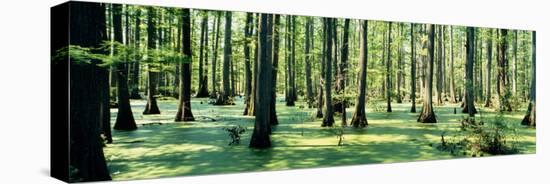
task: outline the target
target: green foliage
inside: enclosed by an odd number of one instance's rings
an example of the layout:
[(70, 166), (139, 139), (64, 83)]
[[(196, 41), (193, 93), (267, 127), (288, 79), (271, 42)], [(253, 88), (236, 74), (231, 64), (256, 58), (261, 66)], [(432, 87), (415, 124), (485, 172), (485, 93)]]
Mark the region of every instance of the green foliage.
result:
[[(52, 62), (56, 62), (64, 60), (66, 58), (70, 58), (70, 62), (81, 64), (91, 64), (93, 60), (103, 61), (97, 66), (110, 66), (119, 63), (135, 62), (139, 56), (139, 49), (133, 46), (129, 46), (115, 41), (104, 41), (98, 48), (88, 47), (83, 47), (76, 45), (70, 45), (67, 47), (62, 48), (55, 52), (54, 56), (52, 58)], [(145, 62), (150, 63), (160, 63), (164, 64), (173, 63), (190, 63), (192, 58), (170, 49), (166, 48), (164, 49), (148, 50)]]
[(229, 137), (231, 138), (231, 142), (227, 145), (235, 145), (240, 144), (241, 134), (243, 134), (246, 130), (246, 128), (239, 125), (235, 126), (227, 127), (222, 128), (223, 130), (227, 132)]
[(52, 62), (59, 62), (64, 60), (68, 58), (72, 63), (79, 64), (92, 64), (94, 60), (104, 61), (109, 59), (103, 54), (95, 54), (98, 52), (102, 50), (99, 48), (91, 48), (81, 47), (77, 45), (70, 45), (66, 47), (64, 47), (56, 51), (52, 58)]
[(476, 123), (473, 119), (465, 118), (460, 129), (455, 133), (451, 139), (445, 139), (446, 132), (442, 132), (440, 144), (436, 148), (443, 151), (447, 151), (454, 155), (471, 155), (472, 157), (483, 156), (486, 154), (493, 155), (500, 155), (515, 154), (519, 152), (517, 148), (517, 140), (519, 136), (515, 128), (506, 122), (502, 114), (500, 114), (487, 123), (482, 122)]

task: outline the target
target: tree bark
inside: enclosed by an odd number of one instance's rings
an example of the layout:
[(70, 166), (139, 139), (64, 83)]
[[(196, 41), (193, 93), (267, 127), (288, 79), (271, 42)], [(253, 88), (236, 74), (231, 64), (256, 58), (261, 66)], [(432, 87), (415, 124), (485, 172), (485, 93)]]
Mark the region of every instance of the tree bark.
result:
[(517, 62), (517, 36), (518, 38), (517, 32), (519, 31), (515, 30), (512, 32), (514, 33), (513, 38), (514, 42), (513, 43), (513, 53), (512, 78), (512, 91), (513, 95), (516, 95), (517, 93), (517, 79), (518, 73)]
[[(108, 70), (98, 65), (103, 62), (98, 60), (93, 60), (89, 63), (70, 61), (70, 96), (70, 118), (71, 122), (69, 134), (70, 141), (69, 150), (70, 154), (69, 159), (70, 166), (78, 169), (70, 179), (77, 178), (69, 182), (86, 181), (94, 181), (111, 180), (102, 148), (102, 144), (100, 136), (101, 131), (101, 126), (104, 126), (101, 113), (104, 108), (104, 98), (108, 101), (108, 80), (104, 81), (108, 76)], [(69, 44), (83, 47), (96, 48), (101, 46), (102, 42), (106, 40), (105, 13), (105, 9), (104, 5), (98, 3), (76, 2), (69, 2), (69, 23), (70, 29), (69, 34)], [(106, 91), (107, 96), (104, 95)]]
[(141, 95), (139, 94), (140, 66), (140, 56), (141, 56), (139, 52), (140, 41), (140, 37), (141, 11), (140, 9), (136, 9), (135, 16), (135, 22), (134, 45), (135, 53), (134, 57), (135, 61), (132, 65), (132, 73), (130, 85), (129, 85), (131, 89), (130, 96), (131, 99), (141, 99)]
[(191, 67), (192, 63), (191, 28), (191, 17), (189, 8), (181, 10), (182, 22), (182, 52), (184, 59), (180, 66), (181, 66), (180, 70), (180, 93), (179, 97), (178, 110), (176, 114), (175, 121), (195, 121), (191, 108)]
[(489, 29), (489, 35), (487, 41), (487, 54), (486, 73), (486, 88), (485, 103), (484, 107), (492, 107), (492, 99), (491, 94), (492, 96), (491, 87), (491, 80), (492, 58), (492, 54), (493, 56), (492, 49), (493, 30), (491, 29)]
[(425, 84), (424, 96), (423, 103), (423, 107), (419, 117), (417, 121), (423, 123), (437, 123), (436, 116), (433, 110), (432, 97), (433, 83), (433, 76), (434, 54), (434, 44), (435, 26), (432, 24), (428, 24), (427, 27), (428, 36), (427, 47), (428, 52), (427, 59), (427, 70), (428, 68)]
[(366, 92), (367, 69), (368, 57), (368, 47), (367, 43), (368, 37), (368, 21), (364, 20), (360, 24), (361, 27), (360, 42), (359, 41), (360, 46), (359, 65), (360, 69), (359, 73), (358, 90), (358, 95), (356, 99), (355, 107), (355, 111), (351, 121), (351, 125), (356, 128), (362, 128), (368, 125), (367, 117), (365, 112)]
[(475, 57), (474, 53), (475, 45), (474, 47), (475, 33), (475, 28), (471, 27), (467, 27), (466, 55), (465, 72), (465, 78), (466, 82), (465, 91), (465, 102), (464, 107), (462, 112), (464, 113), (468, 113), (469, 117), (474, 117), (476, 110), (474, 104), (474, 98), (473, 79), (473, 75), (474, 57)]
[(508, 83), (507, 78), (508, 64), (508, 60), (506, 56), (507, 46), (508, 48), (507, 37), (507, 29), (500, 29), (499, 39), (498, 58), (498, 83), (497, 88), (500, 104), (500, 111), (506, 111), (511, 112), (512, 108), (509, 101), (510, 95)]
[(252, 60), (252, 73), (251, 92), (250, 97), (247, 103), (247, 108), (245, 111), (245, 115), (253, 116), (255, 115), (256, 103), (255, 98), (256, 94), (255, 91), (257, 79), (258, 67), (258, 48), (259, 50), (258, 41), (258, 26), (259, 16), (257, 13), (255, 20), (253, 15), (252, 18), (252, 22), (253, 22), (250, 29), (250, 32), (253, 33), (252, 38), (254, 40), (254, 58), (250, 60)]
[(271, 15), (270, 20), (274, 16), (275, 16), (272, 28), (274, 30), (269, 34), (273, 39), (272, 44), (273, 42), (272, 50), (273, 48), (272, 63), (273, 67), (272, 74), (271, 92), (270, 109), (270, 125), (278, 125), (278, 119), (276, 113), (276, 100), (277, 84), (277, 77), (279, 61), (279, 51), (280, 35), (279, 31), (280, 21), (280, 15)]
[(410, 32), (411, 38), (411, 92), (410, 96), (411, 100), (411, 108), (410, 112), (412, 113), (416, 113), (416, 64), (417, 66), (416, 59), (415, 41), (414, 32), (415, 24), (413, 23), (411, 23), (411, 28)]
[(322, 124), (323, 127), (329, 126), (330, 127), (333, 125), (334, 121), (333, 115), (332, 98), (331, 94), (332, 72), (332, 55), (331, 53), (333, 44), (332, 41), (332, 36), (333, 32), (332, 27), (332, 18), (325, 18), (325, 26), (327, 26), (327, 31), (326, 48), (328, 52), (326, 54), (326, 67), (324, 83), (325, 83), (325, 107), (324, 118)]
[(198, 90), (196, 94), (196, 97), (202, 98), (203, 97), (207, 97), (209, 96), (208, 89), (208, 84), (206, 75), (204, 73), (204, 66), (206, 62), (205, 49), (206, 48), (208, 47), (207, 42), (208, 44), (208, 13), (204, 11), (204, 14), (202, 18), (201, 27), (201, 32), (199, 44), (199, 69), (198, 74), (199, 72), (198, 81)]
[(286, 38), (287, 46), (286, 44), (287, 55), (286, 59), (287, 59), (287, 74), (288, 83), (287, 81), (288, 87), (286, 98), (286, 105), (289, 106), (294, 106), (295, 104), (296, 97), (293, 95), (297, 94), (295, 92), (295, 78), (294, 74), (295, 68), (295, 50), (294, 46), (295, 38), (294, 40), (295, 30), (295, 25), (294, 27), (295, 20), (294, 16), (290, 15), (287, 15), (287, 34), (287, 40)]
[(536, 125), (536, 32), (532, 30), (532, 45), (531, 52), (532, 50), (531, 59), (531, 77), (530, 98), (529, 105), (527, 111), (527, 112), (521, 124), (530, 126), (535, 127)]
[[(322, 39), (323, 43), (322, 48), (322, 55), (320, 73), (319, 78), (318, 91), (317, 106), (318, 104), (316, 116), (318, 118), (322, 118), (323, 116), (323, 102), (324, 104), (323, 97), (323, 79), (325, 75), (326, 55), (327, 51), (326, 47), (327, 31), (327, 27), (325, 22), (324, 22), (323, 23), (323, 32)], [(325, 19), (322, 20), (325, 21), (327, 20)]]
[(251, 13), (247, 13), (246, 18), (246, 22), (244, 30), (244, 34), (245, 38), (244, 46), (245, 68), (244, 67), (245, 73), (245, 107), (243, 115), (248, 115), (248, 110), (250, 107), (251, 103), (253, 103), (253, 100), (251, 100), (252, 94), (251, 96), (252, 90), (252, 75), (251, 66), (250, 61), (251, 63), (250, 50), (250, 45), (252, 37), (253, 23), (253, 14)]
[(438, 47), (437, 56), (437, 61), (436, 80), (436, 98), (438, 106), (443, 104), (442, 96), (443, 84), (443, 49), (442, 51), (443, 45), (443, 36), (442, 25), (437, 26), (438, 34), (438, 44), (437, 49)]
[(292, 22), (292, 37), (291, 41), (292, 50), (291, 54), (292, 66), (292, 94), (293, 102), (295, 105), (295, 100), (296, 102), (298, 97), (297, 94), (296, 74), (296, 39), (296, 16), (292, 16), (291, 18)]
[[(115, 74), (117, 75), (117, 83), (118, 109), (116, 121), (113, 129), (120, 130), (133, 130), (137, 129), (137, 127), (133, 115), (130, 104), (128, 85), (127, 83), (128, 75), (127, 65), (128, 55), (125, 56), (125, 61), (117, 61), (116, 66)], [(122, 24), (122, 5), (118, 4), (113, 4), (113, 20), (114, 40), (119, 43), (123, 43)], [(124, 44), (129, 45), (128, 42)], [(117, 55), (120, 53), (116, 53)]]
[(387, 36), (388, 44), (387, 42), (386, 61), (386, 90), (387, 108), (387, 112), (392, 112), (391, 101), (392, 91), (391, 72), (391, 28), (392, 22), (389, 22), (388, 25), (388, 31)]
[(224, 42), (224, 51), (222, 77), (222, 90), (221, 94), (217, 97), (215, 105), (233, 105), (233, 103), (231, 103), (229, 98), (231, 94), (230, 79), (230, 65), (232, 57), (232, 51), (231, 38), (232, 30), (231, 32), (232, 22), (232, 13), (228, 11), (226, 12), (225, 13), (225, 19)]
[[(156, 98), (157, 88), (158, 72), (153, 70), (153, 64), (149, 63), (148, 66), (148, 86), (147, 103), (145, 109), (143, 113), (144, 115), (151, 114), (161, 114), (157, 104)], [(156, 35), (155, 31), (156, 31), (154, 18), (156, 17), (154, 8), (149, 6), (148, 11), (148, 20), (147, 24), (148, 26), (147, 30), (148, 34), (148, 42), (149, 58), (153, 58), (150, 50), (155, 50), (156, 48), (155, 39), (156, 41)]]
[(450, 67), (450, 90), (450, 94), (451, 102), (454, 103), (458, 103), (457, 99), (456, 98), (455, 89), (454, 70), (454, 45), (453, 36), (454, 38), (453, 31), (453, 26), (450, 26)]
[(402, 103), (402, 98), (401, 91), (403, 79), (403, 68), (402, 70), (403, 62), (403, 50), (402, 45), (403, 47), (402, 40), (403, 34), (402, 36), (403, 28), (403, 24), (401, 23), (399, 23), (398, 38), (399, 38), (398, 43), (398, 48), (397, 46), (398, 52), (397, 68), (396, 77), (397, 78), (396, 85), (396, 102), (398, 103)]
[(345, 93), (346, 84), (347, 64), (348, 57), (349, 53), (349, 34), (350, 20), (345, 18), (344, 23), (343, 38), (342, 42), (341, 55), (340, 65), (339, 76), (340, 82), (339, 80), (340, 92), (342, 95), (341, 105), (342, 121), (342, 126), (346, 126), (346, 120), (347, 116), (346, 112), (347, 104)]
[(305, 34), (305, 58), (306, 88), (307, 100), (308, 108), (312, 108), (314, 99), (313, 92), (312, 80), (311, 75), (311, 55), (310, 50), (311, 36), (313, 32), (312, 27), (312, 22), (313, 22), (312, 18), (307, 18), (305, 28), (306, 29)]
[(258, 65), (258, 74), (257, 88), (255, 88), (256, 97), (256, 101), (258, 104), (256, 111), (254, 128), (249, 146), (252, 148), (267, 148), (271, 147), (271, 143), (269, 133), (270, 108), (271, 94), (271, 71), (272, 73), (271, 53), (268, 53), (272, 46), (268, 38), (268, 31), (272, 26), (269, 20), (271, 15), (265, 14), (260, 14), (259, 35), (259, 49), (258, 58), (259, 56)]
[(216, 19), (213, 26), (214, 26), (215, 30), (215, 36), (213, 36), (214, 42), (212, 45), (212, 59), (211, 63), (212, 83), (212, 90), (211, 97), (215, 99), (217, 95), (218, 97), (217, 90), (217, 86), (218, 84), (216, 78), (216, 69), (217, 63), (216, 65), (218, 54), (218, 49), (219, 39), (220, 29), (221, 15), (222, 11), (218, 11), (220, 12), (217, 12)]

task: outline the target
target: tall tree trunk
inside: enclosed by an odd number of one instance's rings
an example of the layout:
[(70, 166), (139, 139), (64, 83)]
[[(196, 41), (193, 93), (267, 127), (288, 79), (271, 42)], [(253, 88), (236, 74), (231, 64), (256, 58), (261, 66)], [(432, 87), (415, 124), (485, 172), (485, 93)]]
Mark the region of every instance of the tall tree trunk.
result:
[(498, 60), (498, 83), (497, 88), (499, 100), (500, 102), (499, 106), (500, 111), (507, 111), (511, 112), (512, 108), (509, 101), (510, 95), (508, 83), (507, 78), (508, 64), (508, 60), (506, 56), (507, 46), (508, 46), (507, 39), (507, 29), (499, 29), (499, 37)]
[(325, 25), (327, 28), (326, 46), (326, 50), (330, 52), (326, 52), (326, 67), (324, 83), (325, 85), (325, 107), (324, 118), (322, 124), (323, 127), (329, 126), (330, 127), (332, 126), (334, 122), (333, 113), (332, 101), (331, 90), (332, 84), (331, 86), (332, 80), (332, 56), (331, 52), (333, 44), (332, 41), (333, 32), (332, 27), (332, 18), (325, 18)]
[(423, 103), (423, 107), (419, 117), (417, 121), (424, 123), (435, 123), (437, 122), (435, 114), (433, 110), (432, 98), (433, 82), (433, 76), (434, 54), (434, 44), (435, 26), (432, 24), (428, 24), (427, 27), (428, 36), (427, 47), (428, 52), (427, 59), (427, 70), (428, 68), (425, 84), (424, 96)]
[(466, 79), (465, 85), (466, 83), (465, 90), (465, 102), (464, 107), (462, 112), (464, 113), (468, 113), (469, 117), (473, 117), (476, 112), (476, 110), (474, 104), (474, 100), (473, 73), (474, 59), (475, 55), (474, 53), (475, 45), (474, 47), (475, 33), (475, 28), (471, 27), (467, 27), (466, 55), (465, 72), (465, 81)]
[(417, 66), (416, 59), (415, 41), (414, 32), (415, 24), (413, 23), (411, 23), (411, 28), (410, 32), (411, 38), (411, 92), (410, 96), (411, 100), (411, 108), (410, 112), (412, 113), (416, 113), (416, 64)]
[(456, 98), (455, 89), (454, 70), (454, 45), (453, 36), (454, 38), (453, 31), (453, 26), (450, 26), (450, 49), (450, 75), (449, 73), (450, 79), (450, 85), (449, 83), (450, 89), (450, 94), (451, 102), (454, 103), (458, 103), (457, 99)]
[(326, 19), (323, 19), (323, 32), (322, 39), (323, 43), (322, 48), (322, 54), (320, 73), (319, 77), (318, 92), (317, 104), (318, 106), (316, 116), (318, 118), (322, 118), (323, 116), (323, 103), (324, 105), (323, 96), (323, 79), (326, 74), (325, 75), (326, 56), (327, 50), (326, 46), (327, 32), (328, 32), (326, 24)]
[[(338, 19), (333, 19), (331, 30), (332, 29), (332, 35), (333, 42), (332, 40), (333, 46), (333, 56), (332, 67), (334, 71), (333, 73), (333, 77), (336, 82), (337, 80), (339, 71), (338, 64), (338, 52), (339, 48), (338, 43), (338, 33), (337, 29), (338, 25)], [(338, 87), (336, 83), (335, 85), (335, 90), (337, 86)]]
[(226, 12), (225, 13), (225, 19), (224, 42), (224, 55), (223, 59), (222, 82), (222, 91), (220, 95), (218, 96), (215, 104), (218, 105), (230, 105), (233, 103), (231, 103), (229, 98), (231, 94), (230, 79), (230, 65), (232, 57), (231, 35), (232, 33), (231, 29), (232, 25), (232, 13), (228, 11)]
[[(112, 138), (110, 117), (111, 113), (110, 114), (111, 102), (111, 98), (116, 98), (116, 94), (112, 95), (110, 87), (111, 87), (111, 70), (108, 66), (104, 68), (97, 71), (98, 75), (98, 80), (99, 88), (102, 89), (100, 93), (100, 108), (99, 117), (101, 122), (100, 126), (101, 130), (101, 134), (103, 134), (106, 138), (108, 143), (112, 143)], [(108, 11), (104, 11), (109, 7), (112, 5), (106, 5), (101, 7), (105, 8), (102, 11), (110, 16), (105, 17), (107, 22), (107, 28), (102, 28), (108, 31), (102, 33), (106, 35), (106, 40), (112, 41), (111, 35), (112, 29), (112, 12), (110, 7)]]
[[(173, 88), (172, 92), (173, 94), (172, 96), (176, 98), (179, 98), (180, 95), (179, 90), (180, 76), (181, 76), (180, 72), (181, 66), (181, 62), (176, 62), (175, 65), (175, 70), (174, 79), (172, 84)], [(182, 43), (181, 44), (182, 26), (182, 21), (177, 21), (177, 28), (176, 35), (174, 52), (176, 52), (177, 53), (181, 51), (181, 47)]]
[(272, 65), (269, 50), (270, 52), (272, 46), (268, 37), (268, 30), (271, 29), (272, 25), (268, 20), (270, 19), (268, 14), (260, 14), (259, 35), (259, 49), (258, 58), (259, 56), (258, 65), (258, 79), (255, 90), (256, 96), (256, 101), (258, 104), (256, 111), (254, 128), (249, 146), (252, 148), (266, 148), (271, 147), (271, 143), (269, 133), (270, 108), (271, 94), (271, 79)]
[(313, 19), (311, 18), (307, 18), (305, 28), (306, 29), (305, 34), (305, 59), (306, 87), (307, 100), (308, 108), (312, 108), (314, 99), (313, 92), (311, 73), (311, 55), (310, 51), (311, 35), (313, 34), (312, 25)]
[[(85, 181), (94, 181), (111, 180), (102, 148), (102, 144), (100, 136), (101, 131), (101, 126), (105, 126), (101, 115), (104, 108), (104, 99), (109, 100), (108, 91), (108, 70), (98, 65), (103, 63), (99, 60), (92, 60), (90, 63), (69, 61), (70, 73), (70, 85), (69, 89), (70, 113), (69, 117), (71, 121), (69, 135), (70, 140), (69, 151), (69, 160), (70, 166), (76, 168), (76, 173), (70, 178), (70, 182)], [(105, 13), (105, 9), (104, 5), (98, 3), (76, 2), (70, 2), (68, 9), (70, 11), (68, 21), (69, 25), (69, 45), (75, 45), (83, 47), (94, 48), (100, 47), (102, 42), (106, 40)], [(61, 62), (65, 66), (54, 66), (57, 67), (65, 67), (67, 63)], [(55, 50), (60, 48), (51, 48)]]
[(252, 101), (249, 104), (248, 115), (254, 116), (256, 111), (256, 103), (257, 105), (256, 99), (256, 95), (255, 91), (257, 86), (256, 86), (258, 78), (258, 74), (259, 46), (259, 23), (260, 17), (259, 13), (256, 14), (256, 18), (254, 21), (255, 23), (253, 27), (255, 28), (254, 39), (255, 40), (253, 66), (253, 83), (251, 96), (250, 100)]
[(278, 119), (276, 113), (276, 99), (277, 89), (276, 91), (277, 85), (277, 77), (279, 61), (279, 51), (280, 35), (279, 31), (280, 21), (280, 15), (275, 15), (271, 15), (270, 20), (274, 16), (274, 21), (272, 26), (271, 26), (273, 30), (270, 34), (270, 37), (274, 38), (273, 39), (272, 44), (273, 42), (272, 50), (273, 48), (272, 63), (273, 67), (272, 74), (271, 92), (270, 111), (270, 125), (277, 125), (278, 123)]
[(180, 73), (180, 93), (179, 97), (178, 110), (176, 114), (175, 121), (193, 121), (195, 120), (192, 113), (191, 106), (191, 67), (192, 63), (191, 28), (191, 17), (189, 8), (181, 10), (182, 22), (182, 52), (184, 60), (181, 64)]
[(442, 51), (443, 45), (443, 36), (442, 25), (437, 26), (438, 33), (437, 60), (436, 80), (436, 96), (437, 104), (439, 105), (443, 104), (442, 96), (443, 84), (443, 57), (443, 49)]
[(367, 42), (368, 38), (368, 21), (364, 20), (360, 23), (361, 28), (360, 41), (359, 43), (360, 45), (359, 65), (360, 69), (359, 73), (358, 90), (358, 94), (355, 105), (355, 110), (351, 121), (351, 125), (356, 128), (360, 128), (364, 127), (368, 125), (365, 109), (366, 95), (367, 66), (368, 60), (368, 46)]
[[(157, 50), (160, 51), (164, 49), (164, 37), (163, 30), (162, 26), (164, 18), (163, 10), (161, 9), (157, 9), (158, 13), (158, 21), (157, 25), (158, 25), (156, 30), (157, 32)], [(163, 68), (164, 64), (160, 62), (156, 64), (158, 72), (156, 72), (157, 77), (156, 82), (157, 87), (157, 91), (159, 95), (165, 96), (164, 75), (165, 73)], [(161, 60), (165, 60), (161, 57), (157, 57)]]
[(285, 79), (285, 100), (288, 106), (292, 105), (292, 100), (291, 93), (292, 95), (290, 84), (292, 71), (291, 68), (291, 34), (290, 36), (291, 30), (291, 24), (292, 24), (290, 15), (286, 15), (286, 23), (285, 36), (286, 34), (285, 43), (285, 50), (286, 48), (285, 55), (286, 68)]
[[(426, 77), (427, 63), (426, 56), (422, 55), (421, 54), (420, 60), (418, 61), (420, 61), (419, 65), (421, 69), (420, 69), (419, 73), (420, 77), (420, 94), (423, 98), (424, 100), (424, 96), (426, 92), (425, 89), (426, 89), (426, 85), (425, 80), (426, 82)], [(425, 30), (426, 25), (423, 25), (420, 32), (427, 35), (426, 32), (426, 28)], [(426, 46), (426, 44), (425, 42), (421, 42), (422, 48), (421, 50), (424, 50)]]
[(235, 87), (236, 89), (235, 81), (236, 83), (235, 76), (235, 71), (234, 73), (235, 68), (234, 64), (234, 60), (231, 59), (229, 64), (230, 66), (230, 73), (229, 71), (230, 77), (230, 96), (233, 97), (236, 95), (236, 90)]
[(218, 97), (217, 90), (218, 82), (216, 79), (216, 75), (217, 71), (216, 71), (218, 52), (219, 37), (220, 31), (221, 14), (222, 12), (220, 10), (218, 13), (217, 11), (216, 19), (213, 26), (215, 29), (215, 36), (213, 36), (214, 42), (212, 45), (212, 59), (211, 63), (212, 83), (212, 90), (211, 97), (215, 99), (217, 95)]
[(205, 51), (207, 47), (208, 33), (208, 12), (203, 12), (204, 14), (202, 18), (201, 27), (201, 32), (199, 44), (199, 69), (198, 74), (199, 72), (198, 81), (198, 90), (196, 96), (200, 98), (209, 96), (208, 89), (207, 79), (205, 73), (204, 75), (204, 70), (205, 70), (203, 66), (205, 65), (206, 61)]
[(342, 126), (346, 126), (346, 117), (347, 119), (346, 110), (347, 104), (345, 96), (346, 79), (347, 69), (347, 63), (349, 52), (349, 34), (350, 20), (345, 18), (344, 23), (343, 38), (341, 52), (340, 68), (339, 73), (339, 83), (338, 85), (340, 89), (339, 89), (342, 96), (341, 104), (342, 122)]
[(517, 40), (518, 42), (517, 36), (518, 38), (517, 32), (519, 31), (515, 30), (512, 32), (514, 33), (513, 37), (513, 53), (512, 78), (512, 91), (513, 95), (516, 95), (517, 93), (517, 79), (518, 73), (517, 62)]
[(294, 25), (295, 21), (295, 17), (291, 15), (287, 15), (287, 31), (286, 29), (287, 38), (286, 40), (287, 44), (286, 48), (287, 52), (287, 70), (288, 88), (287, 92), (286, 105), (289, 106), (294, 106), (295, 104), (296, 97), (293, 95), (297, 94), (295, 92), (295, 78), (294, 74), (295, 70), (295, 50), (294, 46), (295, 38), (294, 40), (295, 31), (295, 27)]
[(448, 91), (447, 84), (448, 86), (447, 77), (448, 74), (446, 73), (447, 65), (447, 52), (445, 43), (448, 41), (446, 40), (445, 36), (447, 26), (442, 26), (442, 32), (441, 36), (442, 42), (442, 97), (443, 99), (442, 100), (443, 102), (448, 101)]
[[(153, 64), (148, 64), (148, 86), (147, 103), (145, 107), (143, 114), (145, 115), (150, 114), (161, 114), (157, 104), (156, 98), (157, 88), (158, 72), (154, 71)], [(147, 24), (148, 26), (147, 30), (148, 34), (148, 50), (149, 58), (153, 58), (152, 50), (156, 49), (155, 39), (156, 41), (156, 35), (155, 31), (156, 31), (154, 18), (156, 17), (154, 8), (149, 6), (148, 11), (148, 20)]]
[(531, 57), (532, 57), (531, 62), (531, 79), (530, 98), (529, 105), (527, 111), (527, 112), (521, 124), (530, 126), (535, 127), (536, 125), (536, 32), (532, 30), (532, 49), (531, 47), (532, 52)]
[[(133, 130), (137, 129), (137, 127), (133, 115), (130, 104), (129, 93), (127, 82), (128, 76), (127, 63), (128, 55), (125, 56), (125, 61), (118, 61), (116, 64), (116, 71), (118, 88), (117, 92), (118, 100), (118, 109), (116, 121), (113, 129), (120, 130)], [(118, 4), (113, 4), (113, 12), (114, 40), (119, 43), (123, 43), (122, 22), (122, 5)], [(126, 45), (130, 45), (127, 42)], [(128, 40), (125, 41), (128, 42)]]
[(134, 57), (135, 61), (132, 65), (132, 72), (130, 87), (131, 88), (130, 97), (132, 99), (141, 99), (139, 92), (140, 68), (140, 64), (141, 56), (139, 52), (140, 46), (140, 38), (141, 10), (138, 8), (135, 13), (135, 20), (134, 47), (135, 53)]
[(248, 115), (248, 111), (253, 100), (251, 100), (252, 94), (252, 74), (251, 67), (250, 44), (252, 39), (253, 21), (253, 14), (251, 13), (247, 13), (246, 18), (246, 22), (244, 30), (244, 34), (245, 38), (244, 46), (245, 68), (244, 67), (245, 73), (245, 107), (243, 115)]
[(402, 103), (402, 98), (401, 94), (402, 82), (403, 82), (402, 78), (403, 74), (402, 71), (403, 71), (402, 67), (403, 63), (402, 58), (403, 60), (402, 40), (403, 34), (402, 36), (403, 28), (403, 24), (401, 23), (399, 23), (398, 36), (399, 40), (398, 41), (398, 48), (397, 46), (398, 52), (397, 68), (396, 77), (397, 79), (396, 84), (396, 102), (398, 103)]
[[(385, 34), (381, 36), (382, 42), (382, 56), (380, 60), (380, 65), (382, 68), (385, 67), (386, 63), (387, 41), (387, 37), (388, 36), (384, 35), (388, 33), (382, 33)], [(380, 93), (382, 97), (382, 98), (386, 98), (387, 95), (386, 90), (387, 86), (386, 84), (387, 82), (385, 78), (384, 78), (382, 82), (381, 81), (382, 85), (380, 87)], [(374, 30), (373, 32), (375, 32)]]
[(391, 30), (392, 21), (388, 23), (388, 28), (387, 39), (388, 41), (387, 46), (386, 57), (387, 55), (386, 64), (386, 90), (387, 108), (387, 112), (392, 112), (391, 101), (392, 91), (391, 72), (391, 32), (392, 28)]
[(292, 16), (292, 43), (292, 50), (291, 54), (292, 66), (292, 95), (294, 103), (297, 101), (298, 97), (297, 92), (296, 73), (297, 69), (296, 62), (296, 40), (297, 42), (296, 35), (297, 35), (296, 30), (297, 30), (296, 25), (296, 16)]
[(483, 90), (484, 92), (483, 84), (484, 80), (483, 79), (483, 41), (482, 43), (483, 38), (481, 32), (479, 32), (478, 36), (476, 36), (480, 38), (476, 38), (478, 47), (476, 47), (476, 51), (475, 52), (477, 56), (478, 59), (474, 61), (478, 67), (477, 67), (479, 72), (478, 73), (479, 82), (475, 88), (476, 89), (478, 89), (476, 95), (476, 101), (483, 101)]
[[(117, 105), (117, 97), (116, 80), (117, 82), (116, 67), (114, 66), (109, 66), (109, 79), (108, 83), (110, 88), (112, 88), (108, 91), (110, 92), (109, 97), (110, 95), (110, 104)], [(114, 31), (113, 27), (114, 21), (113, 22), (114, 13), (114, 9), (112, 4), (108, 6), (109, 8), (109, 12), (108, 10), (109, 16), (109, 22), (108, 29), (109, 39), (111, 42), (111, 48), (113, 48), (114, 36)], [(112, 57), (114, 53), (114, 49), (110, 49), (110, 54)], [(112, 107), (112, 105), (109, 106)], [(113, 36), (110, 35), (112, 34)]]
[[(208, 83), (209, 85), (208, 78), (208, 64), (209, 52), (210, 50), (208, 49), (209, 43), (209, 31), (208, 33), (209, 28), (208, 21), (207, 22), (204, 29), (205, 29), (204, 48), (203, 47), (204, 51), (203, 64), (204, 65), (203, 70), (203, 76), (202, 80), (203, 86), (205, 89), (207, 95), (202, 97), (209, 97), (211, 93), (209, 92)], [(209, 12), (207, 11), (205, 13), (207, 17), (209, 14)]]
[(486, 73), (486, 83), (485, 88), (486, 86), (485, 105), (483, 106), (488, 107), (492, 107), (492, 99), (491, 94), (492, 96), (491, 89), (491, 79), (492, 57), (493, 53), (492, 52), (493, 48), (492, 50), (493, 29), (489, 29), (489, 35), (487, 41), (487, 54)]
[(524, 31), (522, 38), (522, 47), (521, 47), (523, 51), (523, 67), (522, 67), (524, 72), (523, 73), (522, 81), (524, 85), (522, 85), (523, 87), (522, 92), (522, 96), (523, 102), (525, 102), (531, 97), (529, 97), (529, 93), (528, 91), (530, 90), (529, 85), (529, 70), (528, 63), (530, 62), (526, 62), (529, 58), (527, 46), (527, 39), (528, 41), (527, 34), (528, 36), (528, 31)]

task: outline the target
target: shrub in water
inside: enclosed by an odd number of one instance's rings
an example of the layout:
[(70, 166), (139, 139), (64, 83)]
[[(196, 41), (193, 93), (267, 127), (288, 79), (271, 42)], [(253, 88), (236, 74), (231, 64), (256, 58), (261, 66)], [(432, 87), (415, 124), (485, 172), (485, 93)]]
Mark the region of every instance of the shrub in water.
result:
[(232, 145), (239, 144), (240, 142), (240, 135), (245, 132), (246, 129), (243, 127), (239, 125), (231, 127), (227, 127), (221, 128), (226, 131), (231, 139), (231, 142), (227, 145)]
[(484, 154), (497, 155), (515, 154), (519, 152), (515, 145), (517, 134), (514, 128), (509, 126), (504, 120), (501, 114), (486, 124), (481, 121), (477, 123), (470, 119), (465, 119), (462, 123), (460, 130), (456, 132), (454, 136), (450, 138), (445, 138), (445, 132), (441, 134), (441, 139), (440, 143), (436, 148), (443, 151), (447, 151), (454, 155), (462, 154), (465, 155), (470, 155), (473, 157), (480, 156), (484, 156)]

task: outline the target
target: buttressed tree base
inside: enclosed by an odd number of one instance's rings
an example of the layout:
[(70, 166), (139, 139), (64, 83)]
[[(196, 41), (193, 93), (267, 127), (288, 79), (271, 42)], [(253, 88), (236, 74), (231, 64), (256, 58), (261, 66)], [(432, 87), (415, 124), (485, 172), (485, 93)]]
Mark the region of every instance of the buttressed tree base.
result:
[(51, 8), (51, 176), (67, 182), (146, 179), (166, 177), (323, 167), (520, 154), (534, 154), (536, 150), (536, 31), (450, 25), (444, 25), (271, 14), (259, 12), (244, 12), (71, 1)]

